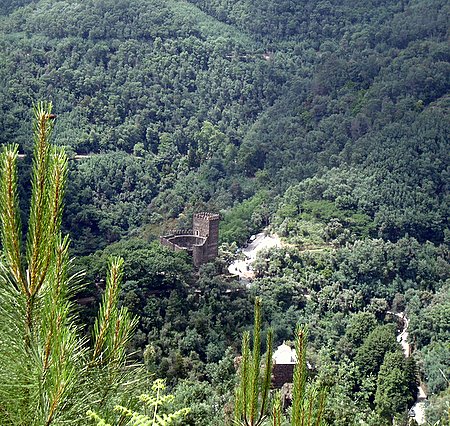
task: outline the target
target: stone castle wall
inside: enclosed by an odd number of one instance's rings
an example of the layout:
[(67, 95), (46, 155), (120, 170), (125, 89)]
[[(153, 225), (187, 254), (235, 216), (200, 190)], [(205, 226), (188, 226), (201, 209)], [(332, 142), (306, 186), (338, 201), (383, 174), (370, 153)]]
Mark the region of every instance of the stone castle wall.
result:
[(218, 248), (219, 226), (220, 217), (218, 214), (206, 213), (198, 213), (193, 216), (193, 230), (182, 230), (172, 231), (168, 234), (160, 237), (160, 241), (162, 245), (176, 251), (186, 251), (192, 254), (194, 265), (197, 267), (216, 258), (218, 254)]
[(197, 246), (201, 246), (205, 245), (206, 241), (206, 237), (200, 237), (193, 235), (175, 235), (171, 235), (161, 236), (160, 239), (161, 244), (174, 250), (178, 251), (183, 250), (191, 252)]
[(206, 213), (198, 213), (193, 215), (193, 229), (194, 235), (197, 235), (207, 237), (206, 246), (205, 250), (203, 252), (203, 259), (202, 263), (205, 263), (216, 258), (218, 254), (219, 226), (220, 217), (218, 214)]

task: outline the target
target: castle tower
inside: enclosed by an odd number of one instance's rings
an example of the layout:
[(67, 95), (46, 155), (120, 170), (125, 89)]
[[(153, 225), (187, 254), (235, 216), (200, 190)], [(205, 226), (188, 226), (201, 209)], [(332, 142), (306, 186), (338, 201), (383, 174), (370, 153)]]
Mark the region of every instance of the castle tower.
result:
[(205, 262), (215, 259), (218, 255), (219, 224), (220, 218), (219, 214), (207, 213), (203, 212), (201, 213), (197, 213), (193, 215), (193, 230), (194, 236), (206, 237), (206, 242), (203, 254)]
[(194, 265), (198, 268), (203, 264), (215, 259), (218, 254), (219, 223), (220, 219), (219, 214), (205, 213), (198, 213), (193, 215), (193, 230), (184, 230), (173, 231), (166, 235), (159, 236), (161, 244), (175, 251), (186, 251), (192, 255)]

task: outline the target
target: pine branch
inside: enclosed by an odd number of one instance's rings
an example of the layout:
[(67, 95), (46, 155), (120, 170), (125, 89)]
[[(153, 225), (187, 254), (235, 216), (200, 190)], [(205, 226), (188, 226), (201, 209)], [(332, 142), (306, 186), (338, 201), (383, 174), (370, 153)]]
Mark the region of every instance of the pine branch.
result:
[(294, 370), (293, 387), (292, 415), (291, 422), (291, 426), (318, 426), (322, 425), (322, 418), (325, 406), (326, 398), (326, 390), (316, 384), (312, 384), (306, 385), (307, 369), (306, 356), (307, 334), (307, 330), (298, 325), (296, 331), (296, 336), (295, 343), (297, 358), (297, 363)]
[(119, 311), (115, 324), (111, 348), (111, 361), (121, 366), (125, 361), (126, 355), (126, 348), (132, 339), (133, 333), (138, 324), (138, 319), (132, 316), (126, 308), (122, 307)]
[(29, 224), (27, 236), (27, 257), (29, 273), (29, 286), (31, 298), (36, 295), (47, 271), (48, 265), (47, 257), (50, 256), (47, 238), (51, 227), (49, 229), (49, 219), (50, 213), (48, 207), (49, 191), (48, 174), (50, 159), (49, 153), (50, 151), (49, 140), (53, 127), (53, 114), (51, 114), (52, 103), (38, 102), (34, 108), (34, 132), (35, 148), (33, 161), (32, 180), (32, 193)]
[(107, 279), (105, 292), (103, 296), (98, 316), (94, 326), (94, 348), (92, 356), (92, 365), (101, 365), (107, 363), (114, 363), (118, 366), (122, 365), (125, 361), (126, 355), (125, 349), (132, 337), (133, 332), (137, 325), (137, 319), (131, 316), (126, 308), (118, 309), (118, 300), (120, 292), (120, 288), (123, 272), (123, 258), (114, 258), (111, 262)]
[(266, 406), (268, 401), (269, 392), (271, 384), (273, 362), (272, 358), (273, 350), (273, 330), (269, 329), (268, 331), (266, 343), (267, 348), (265, 362), (264, 380), (263, 380), (261, 393), (262, 393), (260, 414), (257, 423), (260, 423), (265, 417), (266, 410)]
[(306, 383), (306, 353), (307, 331), (299, 326), (297, 326), (296, 333), (295, 344), (297, 359), (297, 363), (294, 370), (293, 385), (293, 394), (292, 417), (292, 426), (301, 426), (303, 419)]
[(252, 353), (250, 353), (249, 335), (248, 331), (243, 334), (242, 349), (242, 357), (239, 375), (239, 384), (236, 390), (235, 411), (234, 424), (246, 426), (258, 426), (262, 424), (267, 416), (267, 404), (271, 382), (273, 339), (272, 329), (268, 331), (267, 344), (266, 363), (262, 382), (261, 379), (261, 340), (260, 336), (261, 328), (261, 299), (256, 297), (255, 302), (254, 340)]
[(322, 423), (322, 418), (325, 408), (326, 402), (327, 390), (326, 388), (322, 388), (319, 392), (318, 402), (318, 406), (315, 426), (320, 426)]
[(54, 337), (62, 327), (64, 319), (66, 319), (66, 315), (63, 316), (60, 310), (66, 304), (66, 292), (68, 277), (68, 266), (69, 262), (68, 255), (69, 242), (68, 237), (63, 239), (59, 234), (54, 255), (53, 267), (49, 276), (49, 281), (51, 284), (48, 294), (48, 305), (44, 311), (48, 315), (45, 322), (48, 329), (45, 339), (43, 369), (43, 376), (44, 378), (49, 367), (50, 354), (55, 341)]
[(5, 148), (0, 157), (0, 206), (1, 230), (1, 239), (6, 260), (17, 285), (25, 296), (29, 291), (23, 271), (21, 260), (21, 225), (17, 186), (17, 165), (18, 145), (14, 145)]
[[(32, 176), (32, 196), (25, 254), (28, 269), (21, 260), (21, 230), (17, 191), (17, 146), (6, 147), (0, 155), (0, 214), (3, 257), (0, 257), (0, 364), (5, 368), (0, 369), (0, 423), (5, 425), (50, 426), (54, 424), (80, 424), (80, 418), (94, 401), (112, 409), (111, 396), (114, 390), (135, 387), (142, 382), (139, 375), (141, 370), (124, 368), (126, 360), (126, 348), (137, 322), (125, 308), (117, 309), (123, 265), (123, 259), (117, 259), (112, 262), (107, 281), (107, 287), (96, 326), (94, 351), (88, 353), (88, 348), (74, 317), (74, 307), (70, 299), (74, 291), (74, 277), (69, 276), (70, 261), (68, 255), (69, 239), (61, 236), (60, 230), (65, 184), (67, 176), (67, 158), (62, 149), (53, 147), (49, 143), (54, 116), (51, 112), (51, 104), (39, 102), (34, 108), (34, 132), (35, 146)], [(27, 276), (22, 272), (27, 269)]]
[[(67, 176), (68, 162), (67, 157), (64, 151), (53, 146), (50, 155), (50, 176), (48, 188), (48, 200), (49, 206), (47, 209), (49, 212), (49, 222), (45, 234), (45, 240), (47, 243), (47, 247), (55, 246), (55, 250), (57, 250), (58, 233), (61, 225), (63, 205), (63, 198)], [(36, 293), (40, 289), (44, 281), (53, 256), (52, 250), (47, 250), (46, 254), (43, 258), (42, 272), (40, 275), (40, 279), (36, 286)]]
[(235, 411), (235, 423), (240, 424), (241, 418), (247, 418), (247, 410), (248, 406), (247, 401), (247, 388), (249, 375), (250, 361), (250, 342), (249, 344), (250, 337), (249, 332), (243, 332), (242, 345), (242, 355), (240, 369), (240, 374), (239, 385), (236, 392)]
[(67, 298), (67, 287), (70, 280), (68, 276), (69, 270), (69, 259), (68, 252), (69, 242), (67, 237), (63, 239), (59, 233), (56, 239), (57, 243), (52, 261), (43, 286), (44, 291), (43, 300), (41, 329), (42, 339), (45, 343), (42, 358), (42, 370), (40, 375), (42, 379), (41, 392), (48, 402), (45, 407), (46, 419), (45, 425), (49, 425), (63, 413), (71, 395), (77, 387), (85, 369), (86, 348), (84, 344), (84, 340), (79, 338), (80, 331), (73, 321), (71, 315), (73, 311), (73, 303)]
[(281, 393), (278, 391), (275, 395), (273, 402), (272, 411), (272, 425), (275, 426), (281, 426), (282, 414), (282, 408)]
[(260, 367), (260, 363), (261, 357), (260, 353), (261, 349), (261, 339), (260, 335), (261, 329), (261, 298), (257, 297), (255, 300), (255, 305), (253, 343), (252, 364), (250, 380), (250, 397), (249, 401), (250, 405), (249, 419), (252, 424), (257, 415), (259, 391)]
[(100, 364), (103, 362), (102, 358), (104, 354), (108, 339), (111, 333), (111, 326), (115, 321), (115, 317), (118, 300), (118, 287), (122, 272), (123, 259), (118, 258), (111, 260), (107, 278), (105, 291), (103, 295), (98, 317), (97, 318), (94, 327), (94, 348), (92, 357), (92, 361)]
[(307, 425), (308, 426), (312, 426), (313, 416), (313, 408), (316, 396), (316, 392), (315, 388), (313, 388), (310, 393), (308, 403)]

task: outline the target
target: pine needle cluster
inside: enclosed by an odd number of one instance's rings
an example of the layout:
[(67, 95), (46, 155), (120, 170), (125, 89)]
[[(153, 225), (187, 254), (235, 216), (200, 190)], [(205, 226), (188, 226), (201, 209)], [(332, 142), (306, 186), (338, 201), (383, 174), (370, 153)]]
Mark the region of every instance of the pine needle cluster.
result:
[(263, 370), (261, 367), (261, 306), (262, 302), (260, 298), (256, 298), (255, 303), (255, 314), (253, 338), (253, 350), (250, 352), (250, 336), (249, 332), (244, 332), (242, 343), (242, 356), (240, 368), (239, 383), (236, 391), (235, 406), (235, 415), (234, 424), (245, 426), (261, 426), (267, 417), (269, 393), (271, 383), (272, 363), (273, 341), (273, 332), (270, 328), (267, 334), (267, 348)]
[[(168, 414), (160, 412), (161, 408), (174, 400), (174, 395), (165, 395), (165, 384), (163, 379), (156, 379), (152, 386), (152, 392), (149, 394), (143, 394), (138, 398), (144, 406), (144, 413), (140, 413), (117, 404), (114, 409), (118, 414), (120, 419), (128, 419), (127, 426), (168, 426), (172, 424), (176, 421), (182, 418), (190, 411), (189, 408), (184, 408)], [(91, 420), (95, 421), (97, 426), (113, 426), (107, 423), (96, 413), (92, 411), (88, 411), (88, 416)]]
[(125, 392), (128, 383), (131, 388), (136, 382), (128, 377), (137, 370), (127, 369), (126, 347), (137, 322), (124, 308), (118, 309), (118, 299), (123, 261), (117, 258), (111, 262), (106, 288), (93, 334), (93, 350), (89, 346), (89, 339), (83, 336), (77, 320), (73, 297), (81, 278), (70, 273), (69, 238), (62, 236), (60, 229), (68, 165), (68, 161), (63, 149), (49, 143), (55, 120), (51, 103), (39, 102), (34, 106), (34, 150), (31, 185), (32, 191), (26, 239), (23, 238), (17, 185), (18, 181), (17, 170), (18, 145), (6, 146), (0, 156), (0, 210), (2, 255), (0, 259), (0, 387), (0, 425), (32, 426), (72, 424), (85, 424), (85, 413), (89, 407), (98, 407), (104, 412), (109, 411), (118, 390)]
[(326, 396), (326, 392), (325, 388), (319, 386), (315, 383), (307, 383), (307, 363), (306, 358), (307, 336), (307, 330), (301, 326), (297, 326), (295, 337), (295, 344), (297, 359), (297, 363), (294, 370), (293, 383), (292, 411), (291, 420), (291, 426), (322, 426), (324, 423), (322, 419), (325, 407)]
[(273, 331), (269, 329), (267, 336), (267, 349), (263, 366), (261, 366), (261, 342), (260, 338), (261, 328), (261, 298), (255, 298), (255, 319), (253, 337), (253, 349), (250, 353), (250, 336), (248, 332), (244, 332), (242, 344), (242, 357), (238, 375), (238, 385), (236, 389), (235, 404), (235, 416), (232, 424), (239, 426), (261, 426), (265, 425), (280, 426), (289, 424), (293, 426), (326, 426), (323, 417), (326, 400), (326, 390), (315, 383), (307, 383), (307, 366), (306, 357), (307, 335), (306, 329), (298, 325), (295, 334), (295, 345), (297, 360), (294, 370), (292, 404), (290, 422), (284, 414), (280, 391), (271, 396), (270, 392), (271, 384), (273, 345)]

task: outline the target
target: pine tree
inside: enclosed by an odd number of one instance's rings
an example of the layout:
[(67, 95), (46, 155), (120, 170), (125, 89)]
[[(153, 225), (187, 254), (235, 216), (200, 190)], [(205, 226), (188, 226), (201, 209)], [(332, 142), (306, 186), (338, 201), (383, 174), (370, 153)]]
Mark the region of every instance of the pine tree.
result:
[(235, 409), (235, 417), (234, 422), (236, 425), (249, 426), (258, 426), (263, 424), (268, 414), (268, 407), (269, 393), (271, 381), (273, 343), (273, 331), (269, 330), (267, 336), (267, 348), (264, 367), (265, 368), (261, 369), (261, 340), (260, 336), (261, 330), (261, 298), (255, 298), (255, 314), (253, 338), (253, 349), (250, 354), (250, 336), (249, 332), (244, 332), (242, 343), (242, 356), (239, 374), (239, 384), (236, 390)]
[(314, 383), (307, 386), (307, 366), (306, 357), (307, 331), (303, 328), (297, 325), (295, 342), (295, 346), (297, 357), (297, 363), (294, 370), (293, 385), (292, 415), (291, 420), (291, 426), (319, 426), (323, 424), (322, 418), (325, 406), (326, 390)]
[(73, 299), (80, 277), (70, 274), (69, 239), (62, 236), (60, 229), (68, 164), (67, 157), (62, 149), (49, 143), (55, 121), (51, 103), (39, 102), (34, 106), (34, 151), (31, 186), (32, 190), (27, 236), (24, 250), (17, 187), (17, 168), (18, 146), (6, 146), (0, 156), (0, 207), (2, 256), (0, 262), (0, 402), (0, 424), (22, 426), (72, 424), (85, 424), (85, 413), (90, 406), (108, 413), (112, 408), (112, 402), (118, 390), (126, 398), (125, 385), (129, 374), (139, 374), (126, 367), (126, 347), (137, 322), (124, 308), (118, 309), (118, 299), (123, 262), (120, 258), (111, 261), (105, 292), (96, 324), (93, 339), (94, 348), (90, 349), (77, 321)]
[[(274, 426), (281, 426), (284, 417), (282, 410), (281, 396), (280, 392), (275, 393), (274, 398), (270, 401), (270, 395), (273, 347), (273, 331), (269, 329), (267, 337), (267, 350), (263, 367), (261, 367), (261, 342), (260, 338), (261, 328), (261, 306), (262, 302), (260, 298), (255, 298), (255, 315), (253, 343), (253, 350), (250, 354), (250, 336), (248, 332), (244, 332), (242, 346), (242, 357), (238, 375), (239, 382), (236, 390), (235, 403), (235, 417), (233, 423), (240, 426), (251, 426), (268, 425), (269, 410), (270, 412), (270, 424)], [(295, 334), (295, 345), (297, 357), (297, 363), (294, 370), (292, 406), (290, 424), (294, 426), (321, 426), (325, 424), (323, 418), (326, 399), (326, 390), (315, 383), (307, 383), (307, 368), (306, 357), (307, 331), (298, 325)], [(272, 406), (270, 411), (270, 402)]]

